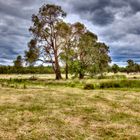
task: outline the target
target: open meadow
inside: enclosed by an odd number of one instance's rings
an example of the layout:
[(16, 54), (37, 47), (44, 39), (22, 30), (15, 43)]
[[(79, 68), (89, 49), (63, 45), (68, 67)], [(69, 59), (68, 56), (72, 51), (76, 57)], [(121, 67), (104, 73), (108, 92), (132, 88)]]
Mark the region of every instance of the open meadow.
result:
[(20, 0), (0, 0), (0, 140), (140, 140), (140, 0), (85, 0)]
[(88, 79), (80, 80), (76, 79), (55, 81), (53, 75), (0, 75), (0, 140), (71, 140), (140, 140), (140, 84), (139, 75), (130, 76), (116, 75), (109, 75), (104, 78), (106, 79)]

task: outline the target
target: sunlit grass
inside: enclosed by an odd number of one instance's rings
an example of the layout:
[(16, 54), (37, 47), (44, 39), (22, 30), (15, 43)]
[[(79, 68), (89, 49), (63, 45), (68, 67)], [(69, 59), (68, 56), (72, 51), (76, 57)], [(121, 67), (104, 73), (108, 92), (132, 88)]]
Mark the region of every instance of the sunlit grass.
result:
[[(129, 139), (135, 140), (140, 139), (140, 90), (139, 83), (140, 83), (138, 79), (123, 79), (122, 80), (123, 76), (113, 76), (103, 79), (96, 79), (98, 78), (81, 80), (77, 79), (64, 80), (57, 81), (53, 79), (55, 75), (0, 75), (0, 140), (55, 140), (59, 139), (74, 140), (83, 140), (87, 139), (98, 140), (106, 140), (111, 139), (116, 140)], [(125, 87), (111, 87), (117, 84), (123, 85)], [(99, 88), (102, 83), (106, 86), (103, 90)], [(127, 88), (126, 86), (131, 83), (131, 87)], [(87, 85), (87, 90), (83, 89)]]
[(65, 88), (58, 87), (50, 87), (42, 89), (21, 89), (5, 88), (1, 88), (0, 95), (0, 139), (5, 140), (25, 140), (32, 139), (36, 140), (57, 139), (66, 139), (70, 140), (81, 139), (118, 139), (140, 139), (140, 110), (138, 109), (140, 104), (140, 92), (116, 91), (90, 90), (84, 90), (77, 88), (63, 87)]

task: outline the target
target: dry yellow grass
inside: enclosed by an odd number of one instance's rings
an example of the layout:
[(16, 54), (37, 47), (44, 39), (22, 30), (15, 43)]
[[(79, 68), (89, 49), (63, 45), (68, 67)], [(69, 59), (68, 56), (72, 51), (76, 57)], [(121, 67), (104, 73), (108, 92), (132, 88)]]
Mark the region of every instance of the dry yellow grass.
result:
[(0, 140), (62, 140), (60, 139), (69, 140), (111, 140), (121, 140), (125, 139), (132, 140), (139, 140), (140, 138), (140, 92), (125, 91), (95, 90), (91, 90), (89, 91), (76, 88), (60, 87), (56, 86), (40, 89), (24, 89), (2, 88), (0, 90)]
[(21, 79), (27, 79), (33, 76), (39, 77), (41, 79), (55, 79), (55, 75), (53, 74), (0, 74), (0, 79), (8, 79), (13, 78), (18, 79), (16, 78)]

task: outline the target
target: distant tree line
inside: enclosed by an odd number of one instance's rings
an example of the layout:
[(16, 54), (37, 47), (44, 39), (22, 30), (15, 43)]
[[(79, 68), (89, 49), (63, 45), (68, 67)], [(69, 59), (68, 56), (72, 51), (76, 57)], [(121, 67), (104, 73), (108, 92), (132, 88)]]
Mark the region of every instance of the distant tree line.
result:
[(54, 72), (51, 66), (42, 66), (28, 67), (24, 67), (20, 66), (22, 67), (17, 66), (19, 67), (15, 66), (0, 66), (0, 74), (54, 74)]
[[(44, 65), (36, 66), (30, 66), (24, 67), (23, 64), (24, 62), (22, 57), (20, 56), (18, 56), (16, 60), (14, 62), (14, 66), (0, 66), (0, 74), (54, 74), (54, 70), (53, 70), (52, 66), (42, 66)], [(108, 66), (107, 71), (108, 72), (118, 73), (118, 72), (131, 73), (136, 73), (140, 72), (140, 64), (136, 63), (132, 60), (128, 60), (127, 63), (128, 64), (124, 67), (122, 67), (116, 64), (111, 65), (113, 66)], [(61, 72), (64, 73), (65, 73), (65, 68), (63, 67), (61, 67)], [(73, 68), (69, 68), (72, 70), (73, 70)], [(95, 72), (92, 73), (95, 74)], [(90, 76), (92, 76), (91, 74)]]
[(130, 73), (136, 73), (140, 72), (140, 64), (134, 62), (134, 61), (130, 59), (128, 60), (127, 61), (127, 66), (125, 67), (120, 67), (116, 64), (112, 65), (109, 69), (110, 72), (116, 73), (120, 72), (124, 72), (129, 74)]

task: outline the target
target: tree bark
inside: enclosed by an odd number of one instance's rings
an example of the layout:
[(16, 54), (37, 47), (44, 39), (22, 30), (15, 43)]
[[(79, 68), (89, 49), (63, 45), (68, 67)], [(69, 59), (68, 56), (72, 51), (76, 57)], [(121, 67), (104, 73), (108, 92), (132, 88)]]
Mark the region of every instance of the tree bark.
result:
[(57, 53), (55, 55), (55, 70), (56, 80), (58, 80), (62, 79), (60, 67), (58, 60)]
[(66, 79), (68, 79), (68, 65), (66, 61), (65, 73)]
[(84, 74), (80, 72), (79, 75), (79, 79), (84, 79)]
[(56, 64), (56, 71), (55, 69), (56, 80), (58, 80), (62, 79), (60, 68), (59, 64)]

